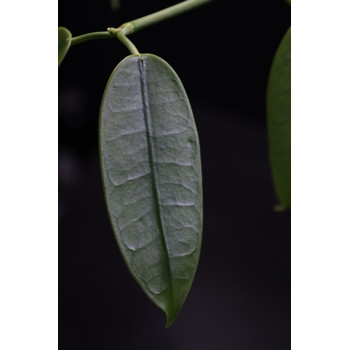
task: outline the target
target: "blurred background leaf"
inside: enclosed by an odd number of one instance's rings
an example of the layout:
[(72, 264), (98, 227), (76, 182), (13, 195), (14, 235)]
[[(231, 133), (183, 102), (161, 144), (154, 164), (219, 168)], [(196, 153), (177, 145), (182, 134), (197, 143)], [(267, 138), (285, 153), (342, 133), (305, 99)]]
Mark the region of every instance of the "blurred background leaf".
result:
[(291, 203), (291, 30), (290, 27), (282, 40), (274, 58), (269, 79), (267, 94), (267, 111), (270, 157), (271, 165), (275, 188), (277, 194), (280, 202), (284, 208), (289, 208)]
[(111, 7), (112, 11), (116, 11), (120, 10), (121, 5), (121, 1), (119, 0), (110, 0)]

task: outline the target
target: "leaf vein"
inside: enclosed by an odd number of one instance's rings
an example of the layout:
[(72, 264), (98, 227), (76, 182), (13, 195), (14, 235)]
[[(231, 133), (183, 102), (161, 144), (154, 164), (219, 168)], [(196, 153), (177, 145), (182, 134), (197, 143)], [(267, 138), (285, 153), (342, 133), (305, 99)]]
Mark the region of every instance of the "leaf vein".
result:
[(154, 146), (152, 138), (152, 121), (150, 113), (150, 106), (148, 96), (146, 76), (146, 71), (145, 62), (141, 57), (138, 62), (141, 84), (141, 91), (143, 110), (144, 118), (146, 129), (147, 142), (149, 151), (149, 156), (152, 178), (152, 185), (154, 193), (155, 198), (156, 210), (159, 221), (159, 225), (161, 236), (161, 241), (164, 248), (165, 253), (166, 257), (166, 267), (168, 274), (171, 305), (171, 315), (174, 311), (174, 299), (172, 281), (171, 273), (170, 260), (165, 234), (165, 230), (161, 213), (160, 200), (157, 185), (157, 175), (153, 156), (154, 150)]

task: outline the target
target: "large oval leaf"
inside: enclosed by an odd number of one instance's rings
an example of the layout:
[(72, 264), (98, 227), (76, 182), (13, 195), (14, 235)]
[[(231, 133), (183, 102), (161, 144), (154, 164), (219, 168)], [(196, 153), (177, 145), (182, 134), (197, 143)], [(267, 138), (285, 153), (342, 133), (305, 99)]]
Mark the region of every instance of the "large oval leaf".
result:
[(130, 272), (151, 300), (167, 314), (167, 327), (173, 322), (189, 291), (199, 259), (202, 227), (202, 187), (199, 143), (196, 128), (191, 109), (186, 93), (176, 73), (165, 61), (154, 55), (143, 54), (129, 56), (120, 63), (113, 72), (106, 87), (101, 107), (99, 132), (100, 140), (100, 154), (105, 197), (110, 218), (117, 242)]
[(69, 49), (71, 42), (72, 35), (71, 34), (69, 30), (63, 27), (58, 27), (58, 68), (66, 55)]
[(281, 203), (284, 208), (290, 207), (291, 201), (291, 30), (289, 29), (283, 39), (278, 49), (273, 62), (270, 74), (267, 93), (267, 108), (268, 124), (270, 159), (276, 192)]

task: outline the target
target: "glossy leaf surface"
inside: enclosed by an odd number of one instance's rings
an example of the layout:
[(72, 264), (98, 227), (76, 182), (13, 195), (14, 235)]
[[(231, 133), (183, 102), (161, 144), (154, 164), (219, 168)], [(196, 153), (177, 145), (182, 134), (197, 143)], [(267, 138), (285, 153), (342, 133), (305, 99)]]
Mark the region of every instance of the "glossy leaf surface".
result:
[(270, 159), (276, 192), (283, 208), (288, 208), (291, 204), (291, 30), (289, 29), (285, 35), (276, 53), (272, 66), (269, 79), (267, 95), (267, 108), (268, 124)]
[(58, 27), (58, 66), (60, 66), (60, 65), (67, 53), (69, 49), (71, 42), (72, 35), (71, 35), (70, 31), (63, 27)]
[(100, 154), (105, 198), (110, 218), (117, 242), (130, 272), (150, 299), (167, 314), (167, 327), (173, 322), (189, 291), (197, 267), (200, 251), (202, 228), (202, 187), (199, 143), (195, 123), (186, 93), (177, 75), (165, 61), (154, 55), (144, 54), (129, 56), (120, 63), (113, 72), (106, 87), (101, 107), (100, 118)]

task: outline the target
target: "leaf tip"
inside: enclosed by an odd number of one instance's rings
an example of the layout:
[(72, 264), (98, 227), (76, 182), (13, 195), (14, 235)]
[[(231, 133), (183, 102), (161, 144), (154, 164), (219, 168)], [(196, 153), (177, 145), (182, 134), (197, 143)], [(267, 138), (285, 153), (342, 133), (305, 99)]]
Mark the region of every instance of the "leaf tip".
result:
[(177, 316), (178, 315), (182, 305), (183, 305), (183, 302), (179, 304), (174, 304), (169, 307), (169, 309), (163, 309), (164, 313), (165, 312), (167, 319), (166, 325), (165, 328), (169, 328), (174, 322)]
[(171, 316), (167, 314), (167, 321), (165, 327), (166, 329), (170, 327), (173, 323), (176, 317), (177, 316)]

